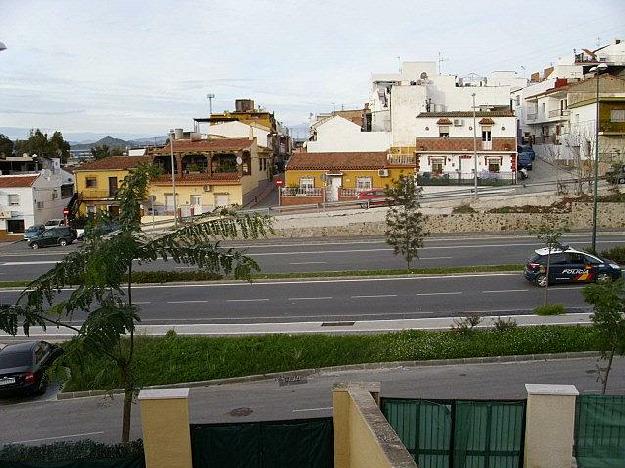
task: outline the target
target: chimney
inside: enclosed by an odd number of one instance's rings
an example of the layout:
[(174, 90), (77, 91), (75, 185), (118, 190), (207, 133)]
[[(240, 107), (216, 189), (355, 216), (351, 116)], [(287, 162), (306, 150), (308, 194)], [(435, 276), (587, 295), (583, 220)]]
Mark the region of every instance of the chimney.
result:
[(621, 40), (618, 38), (615, 39), (615, 44), (617, 44), (617, 45), (621, 43)]

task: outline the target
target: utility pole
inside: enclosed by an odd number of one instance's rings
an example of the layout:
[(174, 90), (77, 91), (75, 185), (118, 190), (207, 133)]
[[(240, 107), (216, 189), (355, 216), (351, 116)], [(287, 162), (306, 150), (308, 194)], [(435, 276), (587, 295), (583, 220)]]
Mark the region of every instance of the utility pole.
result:
[(475, 190), (474, 197), (476, 201), (478, 198), (478, 178), (477, 173), (478, 169), (477, 156), (477, 149), (476, 126), (476, 109), (475, 100), (476, 94), (472, 92), (472, 96), (473, 124), (473, 148), (474, 170), (474, 192)]
[(178, 227), (177, 208), (176, 194), (175, 175), (175, 165), (173, 147), (175, 135), (175, 131), (172, 129), (169, 133), (170, 154), (171, 160), (171, 175), (173, 195), (174, 220), (175, 227)]
[(599, 78), (601, 71), (607, 69), (607, 64), (600, 64), (590, 69), (591, 72), (595, 71), (596, 89), (596, 110), (595, 141), (594, 181), (593, 200), (592, 236), (591, 244), (593, 251), (596, 251), (597, 223), (598, 187), (599, 143), (600, 115), (599, 84), (600, 78)]

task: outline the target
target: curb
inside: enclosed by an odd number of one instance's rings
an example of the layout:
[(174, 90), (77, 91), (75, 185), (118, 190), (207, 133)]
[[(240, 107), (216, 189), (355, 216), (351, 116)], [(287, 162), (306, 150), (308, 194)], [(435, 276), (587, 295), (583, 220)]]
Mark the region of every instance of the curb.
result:
[[(417, 361), (401, 361), (357, 364), (298, 370), (210, 380), (150, 386), (143, 387), (143, 389), (186, 388), (204, 387), (274, 380), (281, 377), (307, 377), (315, 374), (352, 371), (391, 369), (401, 367), (408, 368), (442, 366), (468, 364), (506, 363), (534, 361), (540, 361), (587, 358), (600, 356), (600, 352), (595, 351), (555, 353), (524, 355), (492, 356), (471, 358), (441, 359)], [(123, 394), (123, 389), (114, 389), (110, 391), (95, 390), (68, 392), (60, 392), (57, 396), (57, 400), (65, 400), (79, 398), (101, 396), (109, 394)]]

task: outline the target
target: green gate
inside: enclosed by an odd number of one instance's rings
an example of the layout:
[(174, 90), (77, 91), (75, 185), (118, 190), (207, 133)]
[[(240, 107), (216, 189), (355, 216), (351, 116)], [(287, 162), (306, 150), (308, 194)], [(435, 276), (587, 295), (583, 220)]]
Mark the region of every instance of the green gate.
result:
[(575, 454), (579, 468), (608, 468), (625, 466), (625, 396), (618, 395), (580, 395), (577, 399), (575, 429)]
[(393, 399), (383, 398), (382, 403), (382, 410), (386, 418), (421, 468), (522, 468), (525, 413), (525, 401), (486, 401)]

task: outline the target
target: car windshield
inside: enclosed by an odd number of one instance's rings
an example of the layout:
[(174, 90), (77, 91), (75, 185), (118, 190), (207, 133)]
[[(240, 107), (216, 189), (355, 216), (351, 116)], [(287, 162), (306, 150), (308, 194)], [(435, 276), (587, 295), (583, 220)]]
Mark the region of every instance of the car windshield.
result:
[(531, 256), (529, 260), (529, 263), (539, 263), (543, 256), (538, 254), (534, 254), (536, 255)]
[(37, 232), (43, 227), (39, 226), (32, 226), (27, 229), (26, 230), (27, 233), (36, 232)]
[(0, 352), (0, 369), (4, 369), (17, 367), (28, 366), (32, 364), (32, 353), (29, 351), (23, 351), (21, 352)]

